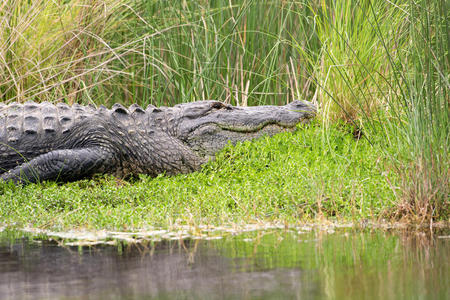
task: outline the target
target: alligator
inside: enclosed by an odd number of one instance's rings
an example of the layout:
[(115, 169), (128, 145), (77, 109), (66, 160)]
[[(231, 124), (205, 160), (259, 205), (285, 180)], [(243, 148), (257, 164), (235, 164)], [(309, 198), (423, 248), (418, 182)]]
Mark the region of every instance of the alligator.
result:
[(52, 104), (48, 102), (36, 103), (35, 102), (0, 104), (0, 181), (12, 181), (17, 184), (35, 183), (49, 180), (60, 181), (73, 181), (99, 174), (111, 174), (123, 178), (140, 174), (147, 174), (154, 177), (162, 173), (170, 175), (196, 171), (229, 143), (233, 144), (267, 135), (271, 136), (282, 131), (293, 131), (298, 123), (305, 123), (315, 116), (316, 110), (315, 106), (307, 102), (297, 100), (284, 106), (269, 106), (239, 107), (212, 100), (177, 104), (173, 107), (157, 107), (150, 105), (145, 109), (135, 104), (127, 108), (120, 104), (114, 104), (111, 109), (101, 106), (74, 104), (70, 106), (64, 103)]

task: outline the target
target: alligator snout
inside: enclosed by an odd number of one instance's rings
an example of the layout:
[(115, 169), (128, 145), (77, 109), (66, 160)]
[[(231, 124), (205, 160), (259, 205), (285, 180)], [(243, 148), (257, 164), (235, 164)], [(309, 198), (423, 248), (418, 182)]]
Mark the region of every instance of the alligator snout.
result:
[(309, 117), (314, 117), (317, 111), (317, 106), (309, 102), (298, 100), (296, 100), (284, 106), (290, 110), (296, 111), (304, 113), (307, 113)]

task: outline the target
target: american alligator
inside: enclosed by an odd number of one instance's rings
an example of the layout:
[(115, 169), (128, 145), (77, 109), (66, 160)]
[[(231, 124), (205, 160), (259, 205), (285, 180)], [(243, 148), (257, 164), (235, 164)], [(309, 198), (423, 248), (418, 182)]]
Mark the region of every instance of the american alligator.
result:
[(144, 109), (134, 104), (128, 108), (116, 103), (110, 110), (105, 107), (58, 104), (28, 102), (24, 104), (14, 103), (8, 104), (0, 103), (0, 179), (17, 183), (39, 182), (45, 180), (72, 181), (98, 174), (112, 174), (121, 177), (137, 174), (147, 174), (154, 176), (163, 173), (170, 174), (185, 173), (197, 170), (230, 142), (234, 144), (239, 141), (243, 141), (294, 129), (297, 123), (306, 122), (315, 115), (316, 110), (314, 106), (306, 102), (296, 101), (284, 106), (236, 107), (216, 101), (200, 101), (168, 107), (156, 107), (151, 105)]

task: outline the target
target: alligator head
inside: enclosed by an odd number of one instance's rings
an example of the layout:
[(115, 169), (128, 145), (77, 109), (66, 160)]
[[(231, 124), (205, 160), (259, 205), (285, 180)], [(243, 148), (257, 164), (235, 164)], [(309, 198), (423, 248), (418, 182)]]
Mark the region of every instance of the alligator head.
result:
[(297, 124), (301, 122), (306, 122), (316, 115), (316, 107), (309, 103), (298, 100), (284, 106), (268, 106), (238, 107), (216, 101), (201, 101), (192, 103), (180, 104), (174, 107), (176, 111), (176, 118), (172, 118), (177, 124), (171, 128), (176, 128), (173, 133), (177, 139), (181, 141), (198, 155), (204, 158), (211, 158), (229, 143), (235, 144), (236, 142), (254, 139), (266, 135), (270, 136), (283, 131), (291, 131), (295, 129)]

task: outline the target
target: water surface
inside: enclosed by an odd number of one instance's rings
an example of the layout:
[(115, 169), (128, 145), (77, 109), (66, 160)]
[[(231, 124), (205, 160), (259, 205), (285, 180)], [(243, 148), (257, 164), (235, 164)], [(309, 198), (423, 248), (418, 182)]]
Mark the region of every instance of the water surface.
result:
[(0, 234), (0, 299), (450, 299), (449, 255), (450, 249), (449, 230), (443, 230), (434, 233), (397, 231), (391, 232), (376, 230), (357, 231), (348, 229), (328, 233), (319, 230), (308, 232), (297, 230), (274, 230), (226, 236), (217, 240), (188, 240), (151, 242), (140, 244), (119, 244), (115, 246), (64, 246), (60, 243), (36, 239), (19, 232), (5, 231)]

